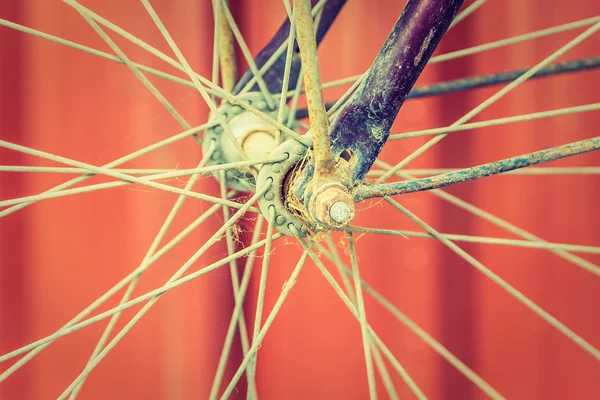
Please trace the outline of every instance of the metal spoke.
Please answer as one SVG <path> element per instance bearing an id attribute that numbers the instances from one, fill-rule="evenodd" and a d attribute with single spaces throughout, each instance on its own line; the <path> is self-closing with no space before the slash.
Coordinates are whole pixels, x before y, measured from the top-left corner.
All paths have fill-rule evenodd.
<path id="1" fill-rule="evenodd" d="M 244 359 L 221 397 L 222 400 L 229 399 L 241 376 L 249 365 L 251 361 L 258 349 L 261 343 L 290 292 L 297 281 L 299 275 L 305 263 L 308 253 L 304 252 L 295 267 L 289 279 L 285 282 L 280 295 L 268 316 L 264 324 L 255 340 L 253 340 L 249 353 Z"/>
<path id="2" fill-rule="evenodd" d="M 116 54 L 153 95 L 184 129 L 189 129 L 192 127 L 164 96 L 148 79 L 129 59 L 125 54 L 95 21 L 85 14 L 79 11 L 81 15 L 92 28 L 102 39 Z M 202 141 L 197 135 L 193 135 L 200 144 Z M 71 4 L 71 0 L 64 0 L 67 4 Z"/>
<path id="3" fill-rule="evenodd" d="M 253 332 L 252 343 L 255 343 L 258 339 L 261 327 L 266 289 L 269 263 L 271 252 L 272 239 L 273 234 L 275 217 L 275 210 L 273 205 L 269 209 L 267 236 L 267 243 L 264 249 L 264 253 L 260 277 L 256 309 Z M 248 393 L 256 393 L 256 383 L 255 379 L 256 375 L 257 351 L 253 356 L 247 369 L 248 375 Z"/>
<path id="4" fill-rule="evenodd" d="M 125 169 L 111 168 L 112 171 L 125 174 L 134 175 L 142 175 L 143 179 L 156 180 L 168 179 L 197 174 L 202 175 L 206 175 L 218 171 L 262 164 L 266 164 L 279 162 L 285 159 L 284 155 L 276 157 L 270 157 L 263 159 L 258 159 L 246 160 L 209 166 L 189 169 Z M 45 173 L 80 174 L 87 174 L 91 175 L 88 170 L 81 168 L 59 167 L 16 166 L 6 166 L 0 165 L 0 172 L 22 172 Z M 128 184 L 129 182 L 121 181 Z"/>
<path id="5" fill-rule="evenodd" d="M 143 266 L 155 253 L 184 202 L 186 197 L 180 194 L 166 218 L 145 255 L 142 261 Z M 95 359 L 103 348 L 112 332 L 121 314 L 119 313 L 113 315 L 101 336 L 88 361 L 88 365 Z M 139 281 L 143 272 L 139 272 L 130 283 L 119 303 L 120 306 L 129 300 Z M 197 180 L 201 176 L 198 174 L 193 174 L 185 185 L 185 190 L 191 190 Z M 85 382 L 85 377 L 75 388 L 72 392 L 69 398 L 75 400 Z M 198 168 L 202 168 L 208 159 L 209 161 L 211 153 L 214 151 L 214 146 L 211 146 L 209 151 L 203 159 L 199 162 Z M 223 193 L 222 198 L 228 198 L 227 194 Z M 227 208 L 223 207 L 224 211 Z"/>
<path id="6" fill-rule="evenodd" d="M 145 301 L 161 295 L 168 291 L 172 290 L 199 277 L 215 270 L 226 264 L 231 260 L 240 258 L 265 245 L 266 239 L 235 253 L 235 255 L 226 257 L 182 278 L 133 299 L 128 302 L 80 322 L 73 324 L 68 328 L 62 329 L 53 334 L 4 355 L 0 356 L 0 363 L 34 349 L 40 348 L 50 343 L 59 338 L 102 320 Z M 2 382 L 8 370 L 0 376 L 0 382 Z M 275 240 L 283 236 L 279 233 L 272 238 Z"/>
<path id="7" fill-rule="evenodd" d="M 428 65 L 451 60 L 507 46 L 567 31 L 576 29 L 594 24 L 600 22 L 600 16 L 596 16 L 565 24 L 525 34 L 519 35 L 505 39 L 471 47 L 431 57 L 428 63 Z M 361 78 L 362 74 L 323 83 L 323 89 L 330 88 L 352 83 Z M 461 14 L 458 14 L 455 21 L 461 17 Z"/>
<path id="8" fill-rule="evenodd" d="M 156 150 L 194 134 L 215 125 L 216 124 L 211 122 L 185 131 L 134 152 L 104 165 L 103 168 L 112 168 L 120 165 Z M 46 191 L 43 193 L 53 193 L 75 185 L 89 178 L 91 175 L 84 175 L 61 184 Z M 7 209 L 0 211 L 0 219 L 33 203 L 28 203 L 18 204 Z"/>
<path id="9" fill-rule="evenodd" d="M 333 288 L 337 295 L 348 308 L 354 317 L 359 320 L 360 316 L 356 308 L 324 265 L 322 261 L 318 258 L 312 249 L 311 245 L 308 245 L 300 235 L 299 232 L 295 232 L 297 238 L 300 243 L 324 276 L 328 282 Z M 398 361 L 372 328 L 368 325 L 368 329 L 371 340 L 379 347 L 384 355 L 400 375 L 416 397 L 420 399 L 427 399 L 418 386 Z M 290 229 L 294 226 L 290 224 Z"/>
<path id="10" fill-rule="evenodd" d="M 435 189 L 428 192 L 472 214 L 504 229 L 529 241 L 538 242 L 546 242 L 539 237 L 484 210 L 440 189 Z M 600 267 L 580 257 L 563 250 L 551 250 L 560 257 L 589 272 L 598 275 L 598 271 Z M 396 172 L 396 175 L 408 179 L 414 179 L 414 177 L 401 170 Z M 389 169 L 390 165 L 377 159 L 376 164 Z"/>
<path id="11" fill-rule="evenodd" d="M 503 399 L 505 398 L 459 359 L 418 325 L 404 314 L 393 304 L 369 285 L 365 281 L 361 279 L 361 287 L 368 293 L 379 303 L 385 308 L 396 318 L 418 336 L 443 358 L 492 399 Z M 343 270 L 347 275 L 351 275 L 350 269 L 344 266 Z"/>
<path id="12" fill-rule="evenodd" d="M 449 133 L 501 125 L 552 117 L 600 110 L 600 102 L 586 105 L 563 108 L 547 111 L 532 113 L 477 122 L 454 126 L 450 126 L 439 128 L 416 131 L 390 135 L 388 140 L 395 140 L 416 137 L 434 135 L 444 135 Z"/>
<path id="13" fill-rule="evenodd" d="M 239 274 L 236 260 L 232 260 L 229 264 L 234 300 L 235 304 L 243 304 L 245 296 L 241 294 Z M 238 325 L 243 356 L 247 355 L 249 347 L 249 339 L 246 319 L 243 313 L 238 315 L 237 324 Z M 233 227 L 226 230 L 226 245 L 229 256 L 235 253 L 235 247 L 233 237 Z M 224 200 L 227 196 L 227 189 L 225 172 L 221 170 L 219 176 L 221 195 Z M 222 207 L 223 213 L 224 221 L 228 221 L 230 218 L 230 210 L 226 207 Z"/>
<path id="14" fill-rule="evenodd" d="M 347 232 L 347 237 L 351 256 L 352 274 L 354 282 L 354 289 L 356 296 L 356 307 L 358 314 L 361 330 L 367 375 L 370 399 L 373 400 L 377 398 L 377 394 L 375 380 L 375 376 L 373 366 L 373 361 L 371 357 L 371 348 L 365 307 L 360 280 L 357 257 L 355 247 L 354 240 L 351 232 Z"/>
<path id="15" fill-rule="evenodd" d="M 283 1 L 290 19 L 290 29 L 287 41 L 288 42 L 284 70 L 284 74 L 282 84 L 282 92 L 280 98 L 277 121 L 283 124 L 284 115 L 291 72 L 291 68 L 295 41 L 296 25 L 296 18 L 287 1 Z M 281 143 L 282 136 L 280 130 L 277 130 L 275 139 L 277 144 Z M 287 125 L 291 125 L 292 120 L 288 120 Z M 291 114 L 289 118 L 293 118 Z"/>
<path id="16" fill-rule="evenodd" d="M 258 189 L 256 194 L 235 213 L 230 220 L 226 221 L 222 227 L 216 231 L 187 262 L 165 283 L 165 286 L 171 284 L 183 276 L 188 269 L 215 243 L 219 241 L 226 232 L 247 210 L 256 201 L 269 189 L 270 184 L 265 184 L 262 188 Z M 63 399 L 79 384 L 116 345 L 131 329 L 150 309 L 159 299 L 161 294 L 152 297 L 130 321 L 106 346 L 84 369 L 62 394 L 59 399 Z"/>
<path id="17" fill-rule="evenodd" d="M 64 0 L 73 2 L 71 5 L 79 11 L 83 12 L 97 22 L 152 54 L 182 72 L 186 72 L 185 68 L 176 60 L 164 54 L 140 39 L 94 12 L 78 3 L 75 3 L 71 0 Z M 250 112 L 303 143 L 307 145 L 311 144 L 310 140 L 296 133 L 283 124 L 279 124 L 276 120 L 233 95 L 199 74 L 194 73 L 194 75 L 202 84 L 207 86 L 222 98 L 226 100 L 233 105 L 238 105 L 247 111 Z M 196 84 L 192 83 L 192 87 L 196 88 Z"/>
<path id="18" fill-rule="evenodd" d="M 193 231 L 217 211 L 221 206 L 217 204 L 208 209 L 164 246 L 145 262 L 141 263 L 138 267 L 73 318 L 62 327 L 54 334 L 57 338 L 70 333 L 74 326 L 123 288 L 131 282 Z M 55 340 L 51 338 L 45 342 L 34 345 L 29 345 L 0 357 L 0 363 L 30 350 L 32 350 L 0 375 L 0 383 L 38 354 Z M 115 312 L 120 312 L 120 309 Z M 106 316 L 115 315 L 112 314 Z"/>
<path id="19" fill-rule="evenodd" d="M 551 250 L 564 250 L 568 251 L 592 254 L 600 254 L 600 246 L 595 246 L 575 245 L 571 244 L 553 243 L 538 241 L 519 240 L 500 238 L 453 234 L 445 234 L 439 233 L 440 236 L 452 241 L 460 241 L 470 243 L 475 243 L 496 245 L 500 245 L 538 249 Z M 400 236 L 407 238 L 413 237 L 422 238 L 436 238 L 429 233 L 415 231 L 384 229 L 378 229 L 372 228 L 351 226 L 345 228 L 346 231 L 355 232 Z M 600 266 L 595 273 L 600 276 Z"/>
<path id="20" fill-rule="evenodd" d="M 356 295 L 351 282 L 345 270 L 345 266 L 342 262 L 334 242 L 331 237 L 331 234 L 327 233 L 324 237 L 328 247 L 329 252 L 322 245 L 316 244 L 320 252 L 325 255 L 336 265 L 344 286 L 351 302 L 356 306 Z M 375 365 L 382 379 L 383 383 L 388 395 L 391 400 L 398 400 L 399 397 L 390 376 L 386 365 L 377 346 L 374 346 L 372 341 L 369 342 Z"/>
<path id="21" fill-rule="evenodd" d="M 450 25 L 448 29 L 449 29 L 453 28 L 481 7 L 487 0 L 475 0 L 472 4 L 457 15 L 454 19 Z"/>
<path id="22" fill-rule="evenodd" d="M 482 273 L 520 302 L 573 342 L 584 350 L 593 357 L 600 361 L 600 350 L 597 349 L 549 313 L 520 292 L 454 243 L 441 235 L 433 228 L 397 202 L 389 198 L 385 198 L 386 201 L 437 239 L 456 254 Z"/>
<path id="23" fill-rule="evenodd" d="M 598 22 L 560 48 L 530 69 L 525 73 L 507 85 L 456 121 L 452 126 L 459 126 L 468 121 L 510 92 L 528 79 L 540 70 L 544 68 L 556 59 L 592 35 L 600 29 L 600 22 Z M 403 160 L 397 164 L 381 177 L 377 180 L 380 182 L 392 176 L 394 172 L 402 168 L 439 142 L 447 135 L 438 135 L 431 139 Z"/>
<path id="24" fill-rule="evenodd" d="M 0 26 L 5 26 L 12 29 L 53 42 L 108 60 L 123 64 L 126 63 L 118 57 L 109 53 L 103 51 L 52 35 L 46 33 L 38 30 L 11 22 L 0 18 Z M 192 82 L 139 63 L 133 62 L 131 63 L 140 70 L 167 80 L 173 82 L 180 84 L 187 87 L 194 88 L 194 86 Z M 213 96 L 223 97 L 223 94 L 211 88 L 209 91 Z"/>
<path id="25" fill-rule="evenodd" d="M 155 11 L 150 4 L 148 0 L 141 0 L 144 7 L 167 43 L 176 56 L 180 64 L 191 79 L 201 96 L 208 106 L 214 119 L 216 119 L 234 144 L 240 156 L 244 159 L 248 159 L 247 155 L 239 142 L 231 130 L 225 118 L 222 114 L 217 112 L 217 108 L 215 104 L 204 87 L 200 82 L 197 75 L 192 69 L 190 65 L 168 31 Z M 226 3 L 223 1 L 221 11 L 228 12 Z"/>
<path id="26" fill-rule="evenodd" d="M 271 56 L 259 70 L 259 76 L 263 77 L 262 76 L 268 71 L 284 52 L 289 44 L 288 39 L 285 39 L 280 46 Z M 318 18 L 321 14 L 322 9 L 327 0 L 320 0 L 312 9 L 311 15 Z M 257 81 L 256 75 L 253 75 L 252 77 L 240 92 L 240 94 L 247 93 L 250 89 L 256 85 Z M 286 1 L 289 0 L 284 0 L 284 4 L 286 7 L 286 12 L 288 7 Z M 318 26 L 317 19 L 314 24 Z M 301 79 L 302 75 L 301 73 L 298 78 Z M 288 11 L 288 16 L 290 14 Z"/>
<path id="27" fill-rule="evenodd" d="M 234 35 L 250 69 L 257 79 L 257 83 L 262 94 L 269 107 L 271 110 L 275 109 L 275 104 L 272 95 L 269 91 L 265 82 L 257 67 L 253 57 L 228 7 L 225 0 L 222 0 L 222 11 L 233 34 Z"/>
<path id="28" fill-rule="evenodd" d="M 213 400 L 217 398 L 219 389 L 220 389 L 228 358 L 231 350 L 236 328 L 236 322 L 242 313 L 243 303 L 235 303 L 219 360 L 211 388 L 209 400 Z M 256 251 L 252 251 L 248 255 L 245 266 L 239 291 L 241 297 L 245 297 L 253 271 L 256 255 Z M 258 219 L 254 228 L 252 239 L 252 246 L 259 241 L 262 230 L 264 219 L 261 215 Z M 262 243 L 266 244 L 269 240 L 265 239 Z M 277 237 L 276 234 L 273 238 Z"/>
<path id="29" fill-rule="evenodd" d="M 88 164 L 38 150 L 33 149 L 23 146 L 0 140 L 0 146 L 27 154 L 72 166 L 86 169 L 92 173 L 105 175 L 139 184 L 172 193 L 181 194 L 198 199 L 229 206 L 235 208 L 239 208 L 244 207 L 239 203 L 221 199 L 221 198 L 184 190 L 167 185 L 158 183 L 144 178 L 139 178 L 116 172 L 103 167 L 98 167 Z M 0 206 L 12 205 L 14 203 L 10 201 L 0 201 Z"/>

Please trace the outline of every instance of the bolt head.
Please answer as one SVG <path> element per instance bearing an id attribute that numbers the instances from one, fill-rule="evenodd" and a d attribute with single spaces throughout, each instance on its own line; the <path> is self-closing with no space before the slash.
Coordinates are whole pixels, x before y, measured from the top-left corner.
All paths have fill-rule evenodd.
<path id="1" fill-rule="evenodd" d="M 271 168 L 272 172 L 277 173 L 281 173 L 282 171 L 282 165 L 278 163 L 274 163 Z"/>
<path id="2" fill-rule="evenodd" d="M 231 113 L 235 115 L 239 114 L 244 109 L 238 105 L 233 105 L 230 110 Z"/>
<path id="3" fill-rule="evenodd" d="M 222 126 L 220 125 L 218 125 L 214 127 L 213 130 L 216 134 L 219 134 L 223 132 L 224 131 Z"/>
<path id="4" fill-rule="evenodd" d="M 265 199 L 269 201 L 271 201 L 275 198 L 275 194 L 271 191 L 267 191 L 264 195 Z"/>
<path id="5" fill-rule="evenodd" d="M 255 107 L 260 110 L 264 110 L 267 108 L 267 104 L 266 101 L 261 99 L 262 100 L 257 100 L 254 104 Z"/>
<path id="6" fill-rule="evenodd" d="M 346 202 L 342 201 L 337 201 L 331 205 L 329 211 L 329 215 L 331 219 L 337 223 L 341 224 L 345 224 L 351 220 L 353 216 L 353 213 L 351 208 Z"/>
<path id="7" fill-rule="evenodd" d="M 216 150 L 214 151 L 213 151 L 211 155 L 211 159 L 216 161 L 217 160 L 221 157 L 220 151 Z"/>
<path id="8" fill-rule="evenodd" d="M 277 216 L 275 221 L 277 225 L 281 226 L 285 224 L 286 220 L 286 218 L 282 215 L 278 215 L 280 216 Z"/>

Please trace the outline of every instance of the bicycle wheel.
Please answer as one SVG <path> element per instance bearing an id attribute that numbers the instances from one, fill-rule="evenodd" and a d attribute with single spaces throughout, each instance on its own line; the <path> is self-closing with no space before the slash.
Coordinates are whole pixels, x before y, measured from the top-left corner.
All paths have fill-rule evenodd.
<path id="1" fill-rule="evenodd" d="M 0 259 L 1 393 L 3 398 L 108 398 L 203 398 L 246 397 L 248 377 L 254 377 L 257 398 L 368 398 L 374 389 L 381 398 L 595 398 L 598 393 L 600 324 L 594 316 L 598 303 L 599 217 L 594 210 L 598 169 L 597 151 L 431 192 L 392 196 L 393 204 L 377 199 L 358 203 L 350 245 L 347 231 L 323 236 L 314 249 L 321 265 L 289 234 L 279 239 L 277 216 L 259 212 L 238 176 L 220 183 L 220 171 L 189 180 L 210 148 L 199 143 L 216 124 L 203 97 L 157 25 L 157 16 L 191 67 L 203 78 L 214 79 L 214 33 L 229 16 L 208 2 L 144 2 L 86 2 L 80 5 L 31 1 L 1 5 L 2 81 L 2 138 L 0 181 Z M 439 174 L 593 137 L 598 121 L 597 70 L 528 79 L 461 126 L 445 128 L 506 87 L 493 86 L 407 101 L 402 107 L 389 140 L 367 179 L 373 182 L 439 133 L 450 134 L 386 181 Z M 592 2 L 576 7 L 557 2 L 493 1 L 466 3 L 461 10 L 474 12 L 449 30 L 416 87 L 533 67 L 600 23 L 600 9 Z M 368 2 L 348 2 L 320 46 L 319 60 L 328 102 L 338 100 L 356 79 L 340 84 L 332 81 L 367 71 L 405 5 L 387 1 L 375 7 Z M 236 44 L 240 72 L 247 67 L 246 53 L 257 55 L 288 15 L 283 4 L 276 0 L 228 5 L 246 43 Z M 354 259 L 364 282 L 365 315 L 377 336 L 363 342 L 366 325 L 361 326 L 324 277 L 330 270 L 353 303 L 360 304 L 352 269 Z M 597 58 L 598 34 L 593 32 L 549 64 Z M 240 375 L 239 365 L 254 342 L 257 302 L 264 297 L 261 327 L 266 325 L 255 365 Z M 94 316 L 106 317 L 69 334 L 61 328 L 116 284 L 121 283 L 112 296 L 75 324 Z M 36 36 L 44 32 L 105 52 L 99 57 Z M 120 165 L 91 170 L 165 140 L 172 142 Z M 231 282 L 248 284 L 243 305 L 236 308 Z M 80 181 L 56 194 L 31 197 L 74 178 Z M 97 349 L 116 307 L 124 302 L 123 312 Z M 165 281 L 197 277 L 162 295 Z M 153 54 L 122 34 L 128 32 L 159 50 Z M 130 330 L 124 330 L 149 302 L 156 303 Z M 266 113 L 271 105 L 250 99 L 250 107 Z M 207 93 L 218 105 L 223 94 L 212 87 Z M 282 162 L 276 153 L 256 165 Z M 271 312 L 278 301 L 283 306 L 269 326 Z M 276 239 L 266 252 L 268 225 Z M 137 280 L 135 270 L 153 262 Z M 90 365 L 91 353 L 107 356 Z M 300 116 L 306 103 L 302 96 L 296 107 Z M 299 133 L 310 123 L 308 118 L 300 120 Z M 167 173 L 160 181 L 145 179 Z M 279 119 L 277 106 L 268 114 Z M 237 310 L 244 322 L 231 318 Z M 234 254 L 236 264 L 223 259 Z M 553 15 L 538 12 L 552 7 Z"/>

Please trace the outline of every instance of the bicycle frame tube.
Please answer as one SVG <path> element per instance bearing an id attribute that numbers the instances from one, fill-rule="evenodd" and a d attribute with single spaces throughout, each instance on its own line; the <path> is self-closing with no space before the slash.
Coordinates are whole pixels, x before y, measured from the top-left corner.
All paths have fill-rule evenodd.
<path id="1" fill-rule="evenodd" d="M 351 182 L 359 182 L 363 179 L 385 144 L 392 125 L 400 108 L 413 86 L 462 4 L 464 0 L 408 0 L 407 4 L 384 44 L 362 83 L 333 123 L 330 134 L 334 157 L 339 157 L 344 150 L 351 150 L 356 157 L 351 169 Z"/>

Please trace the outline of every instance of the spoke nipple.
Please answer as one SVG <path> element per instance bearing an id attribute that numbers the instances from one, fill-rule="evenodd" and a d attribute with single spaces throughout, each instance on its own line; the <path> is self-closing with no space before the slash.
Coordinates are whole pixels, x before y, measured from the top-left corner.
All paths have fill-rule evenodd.
<path id="1" fill-rule="evenodd" d="M 269 201 L 271 201 L 275 198 L 275 194 L 271 191 L 267 191 L 264 195 L 265 199 Z"/>
<path id="2" fill-rule="evenodd" d="M 334 221 L 340 224 L 344 224 L 351 220 L 353 216 L 352 208 L 345 202 L 341 201 L 337 201 L 330 207 L 329 214 L 330 218 Z"/>
<path id="3" fill-rule="evenodd" d="M 261 99 L 262 100 L 257 100 L 255 104 L 254 104 L 257 109 L 261 110 L 265 110 L 267 108 L 267 104 L 266 101 Z"/>
<path id="4" fill-rule="evenodd" d="M 280 173 L 282 172 L 282 168 L 281 164 L 277 163 L 274 163 L 271 168 L 272 172 L 276 173 Z"/>
<path id="5" fill-rule="evenodd" d="M 285 224 L 286 220 L 286 218 L 282 215 L 278 215 L 275 221 L 277 225 L 281 226 Z"/>
<path id="6" fill-rule="evenodd" d="M 216 134 L 220 134 L 221 133 L 224 131 L 223 127 L 220 125 L 218 125 L 214 127 L 213 130 Z"/>
<path id="7" fill-rule="evenodd" d="M 300 155 L 304 154 L 305 150 L 304 146 L 300 145 L 296 145 L 293 149 L 294 153 L 298 155 Z"/>
<path id="8" fill-rule="evenodd" d="M 219 159 L 221 155 L 219 151 L 218 150 L 214 150 L 216 151 L 213 151 L 210 158 L 215 161 Z"/>

